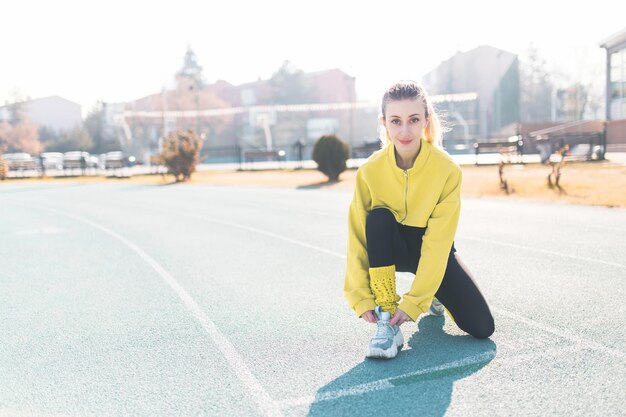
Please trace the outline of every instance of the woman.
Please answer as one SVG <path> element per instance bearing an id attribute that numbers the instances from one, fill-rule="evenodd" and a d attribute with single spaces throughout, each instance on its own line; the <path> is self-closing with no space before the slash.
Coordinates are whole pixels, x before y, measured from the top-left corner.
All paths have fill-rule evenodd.
<path id="1" fill-rule="evenodd" d="M 415 321 L 422 313 L 443 314 L 444 306 L 460 328 L 476 338 L 488 338 L 494 331 L 493 317 L 484 298 L 474 282 L 470 273 L 460 260 L 453 243 L 460 212 L 461 169 L 442 148 L 441 127 L 436 113 L 424 89 L 415 81 L 401 81 L 388 89 L 383 96 L 380 120 L 383 148 L 372 155 L 358 170 L 354 195 L 349 211 L 349 231 L 347 265 L 344 292 L 349 304 L 361 318 L 368 322 L 377 324 L 377 330 L 368 347 L 367 357 L 394 358 L 404 342 L 399 326 L 408 321 Z M 399 304 L 400 298 L 396 293 L 395 271 L 412 272 L 415 277 L 410 289 Z"/>

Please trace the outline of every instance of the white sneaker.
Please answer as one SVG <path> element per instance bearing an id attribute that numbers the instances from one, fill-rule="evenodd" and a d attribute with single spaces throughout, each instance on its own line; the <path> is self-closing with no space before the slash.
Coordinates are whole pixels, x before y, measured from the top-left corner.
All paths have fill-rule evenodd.
<path id="1" fill-rule="evenodd" d="M 429 310 L 430 314 L 437 316 L 441 316 L 443 315 L 445 310 L 444 305 L 435 298 L 434 297 Z"/>
<path id="2" fill-rule="evenodd" d="M 385 312 L 377 305 L 375 312 L 378 317 L 377 328 L 376 332 L 369 344 L 366 356 L 370 358 L 385 358 L 390 359 L 395 357 L 404 344 L 404 337 L 398 326 L 391 326 L 389 323 L 391 316 L 389 312 Z"/>

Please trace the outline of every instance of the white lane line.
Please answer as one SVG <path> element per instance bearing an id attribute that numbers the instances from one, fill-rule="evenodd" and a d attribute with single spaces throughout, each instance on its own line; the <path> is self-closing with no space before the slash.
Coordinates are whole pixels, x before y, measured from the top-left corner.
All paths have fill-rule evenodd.
<path id="1" fill-rule="evenodd" d="M 626 265 L 618 263 L 574 255 L 543 249 L 531 247 L 489 239 L 471 237 L 459 234 L 455 237 L 457 238 L 485 243 L 492 244 L 510 247 L 523 250 L 538 252 L 550 255 L 564 257 L 577 260 L 608 265 L 626 269 Z"/>
<path id="2" fill-rule="evenodd" d="M 422 376 L 426 376 L 440 372 L 485 363 L 490 361 L 496 356 L 496 351 L 494 350 L 459 360 L 428 368 L 415 371 L 362 384 L 339 390 L 319 393 L 318 395 L 307 396 L 283 400 L 277 403 L 283 408 L 286 408 L 303 405 L 307 405 L 318 402 L 333 400 L 348 396 L 360 395 L 374 391 L 382 390 L 394 387 L 399 380 L 407 378 Z"/>
<path id="3" fill-rule="evenodd" d="M 566 346 L 558 346 L 550 348 L 542 348 L 539 350 L 529 353 L 514 354 L 510 356 L 501 358 L 497 358 L 493 361 L 489 363 L 489 367 L 510 366 L 516 366 L 523 363 L 538 360 L 536 359 L 552 356 L 563 356 L 564 354 L 568 354 L 585 351 L 586 347 L 582 345 L 568 345 Z"/>
<path id="4" fill-rule="evenodd" d="M 452 362 L 411 372 L 397 376 L 386 378 L 338 390 L 323 392 L 313 395 L 286 399 L 278 402 L 279 406 L 284 409 L 300 406 L 307 406 L 326 401 L 331 401 L 345 397 L 361 395 L 376 391 L 392 388 L 402 384 L 401 380 L 414 378 L 422 376 L 427 377 L 441 372 L 459 370 L 469 366 L 484 364 L 490 368 L 502 366 L 511 366 L 545 357 L 583 351 L 583 346 L 577 345 L 575 346 L 556 347 L 531 353 L 526 353 L 502 358 L 496 357 L 496 350 L 490 351 Z"/>
<path id="5" fill-rule="evenodd" d="M 510 247 L 523 250 L 532 251 L 573 259 L 580 261 L 603 264 L 626 269 L 626 265 L 618 263 L 562 253 L 548 250 L 525 246 L 488 239 L 478 238 L 457 234 L 456 238 L 476 241 Z M 186 211 L 182 213 L 188 216 L 201 219 L 215 223 L 226 225 L 254 232 L 292 243 L 302 246 L 345 259 L 346 255 L 330 251 L 324 248 L 319 247 L 256 228 L 247 226 L 232 222 L 212 219 L 207 217 Z M 161 207 L 155 207 L 151 206 L 147 208 L 154 210 L 158 210 L 169 213 L 174 212 L 174 210 Z M 144 208 L 148 207 L 141 204 L 131 203 L 133 205 Z M 181 213 L 181 211 L 175 211 L 177 213 Z"/>
<path id="6" fill-rule="evenodd" d="M 178 211 L 171 209 L 160 207 L 147 206 L 140 204 L 133 204 L 129 204 L 146 209 L 147 208 L 151 210 L 164 212 L 170 214 L 174 213 L 179 214 L 183 214 L 189 217 L 196 218 L 201 220 L 249 231 L 270 237 L 303 247 L 311 249 L 333 256 L 345 259 L 346 255 L 342 254 L 314 245 L 310 244 L 257 228 L 223 220 L 218 220 L 201 215 L 186 211 Z"/>
<path id="7" fill-rule="evenodd" d="M 346 255 L 336 253 L 336 252 L 317 246 L 300 241 L 280 235 L 260 229 L 236 223 L 228 221 L 210 219 L 202 216 L 189 213 L 184 213 L 189 216 L 198 218 L 215 223 L 237 228 L 253 232 L 280 240 L 314 250 L 327 254 L 345 259 Z"/>
<path id="8" fill-rule="evenodd" d="M 253 374 L 230 341 L 226 338 L 186 291 L 159 263 L 135 244 L 113 231 L 90 220 L 58 210 L 27 205 L 22 203 L 17 203 L 31 208 L 53 212 L 76 220 L 91 226 L 109 235 L 118 240 L 128 247 L 152 267 L 163 280 L 169 285 L 204 328 L 222 353 L 236 375 L 249 391 L 263 414 L 267 416 L 278 416 L 282 414 L 280 409 Z"/>
<path id="9" fill-rule="evenodd" d="M 508 317 L 536 328 L 538 328 L 557 336 L 562 337 L 573 342 L 582 344 L 592 349 L 599 350 L 619 358 L 626 358 L 626 353 L 619 350 L 605 346 L 599 343 L 588 340 L 578 336 L 568 335 L 571 331 L 557 329 L 534 321 L 503 309 L 497 308 L 495 311 Z M 293 239 L 259 229 L 227 221 L 216 220 L 200 215 L 183 211 L 177 211 L 156 207 L 149 207 L 141 205 L 142 207 L 169 213 L 183 214 L 192 217 L 211 222 L 225 225 L 250 231 L 285 241 L 294 244 L 316 250 L 342 259 L 346 259 L 346 255 L 312 245 Z M 406 280 L 412 281 L 413 277 L 400 274 L 399 277 Z"/>
<path id="10" fill-rule="evenodd" d="M 590 349 L 600 351 L 622 359 L 626 359 L 626 353 L 617 349 L 608 347 L 596 342 L 571 334 L 567 332 L 535 321 L 519 315 L 515 313 L 498 308 L 492 309 L 499 314 L 510 318 L 516 321 L 521 322 L 531 327 L 533 327 L 560 337 Z"/>
<path id="11" fill-rule="evenodd" d="M 340 218 L 347 218 L 347 208 L 346 211 L 346 215 L 342 215 L 334 213 L 315 210 L 304 209 L 297 207 L 293 207 L 281 206 L 270 204 L 258 204 L 247 202 L 233 201 L 231 201 L 239 205 L 245 205 L 257 209 L 270 209 L 270 211 L 278 210 L 281 211 L 285 211 L 291 213 L 296 213 L 308 215 L 315 215 L 323 217 Z"/>
<path id="12" fill-rule="evenodd" d="M 350 395 L 359 395 L 367 392 L 394 387 L 392 380 L 396 378 L 416 376 L 440 371 L 444 369 L 453 369 L 457 367 L 467 366 L 472 363 L 461 365 L 457 364 L 478 357 L 474 357 L 460 361 L 457 361 L 393 378 L 389 378 L 360 385 L 346 389 L 324 393 L 320 396 L 310 396 L 274 402 L 266 395 L 272 403 L 272 415 L 281 415 L 280 410 L 297 405 L 308 405 L 315 402 L 324 401 Z M 515 314 L 499 308 L 495 309 L 498 313 L 566 339 L 576 342 L 577 346 L 544 350 L 539 353 L 517 355 L 510 358 L 505 358 L 495 363 L 491 362 L 490 365 L 496 365 L 511 361 L 515 362 L 533 360 L 542 356 L 552 355 L 556 352 L 577 351 L 584 347 L 602 351 L 624 359 L 625 353 L 579 337 L 569 335 L 562 331 Z M 227 221 L 219 221 L 191 213 L 185 212 L 185 215 L 202 219 L 206 221 L 228 225 L 272 237 L 295 244 L 316 250 L 337 257 L 345 259 L 345 255 L 332 251 L 259 229 Z M 254 376 L 250 373 L 251 378 L 258 384 L 259 389 L 264 392 L 262 388 Z M 174 212 L 171 210 L 150 207 L 148 208 L 168 212 Z M 235 354 L 241 361 L 245 368 L 245 364 L 231 345 Z M 405 279 L 412 279 L 412 277 L 401 276 Z M 494 355 L 495 351 L 485 353 Z M 70 216 L 79 219 L 85 221 L 75 216 Z"/>
<path id="13" fill-rule="evenodd" d="M 597 350 L 618 358 L 626 359 L 626 353 L 620 350 L 608 347 L 599 343 L 574 335 L 572 331 L 566 330 L 560 330 L 551 326 L 546 325 L 512 312 L 499 308 L 490 307 L 494 312 L 530 326 L 570 341 L 592 350 Z M 403 274 L 398 276 L 407 281 L 412 282 L 414 276 L 407 276 Z"/>

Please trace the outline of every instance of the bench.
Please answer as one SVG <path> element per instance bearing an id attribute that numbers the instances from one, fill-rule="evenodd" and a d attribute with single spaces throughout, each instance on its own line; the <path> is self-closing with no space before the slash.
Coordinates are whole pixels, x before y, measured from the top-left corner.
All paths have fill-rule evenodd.
<path id="1" fill-rule="evenodd" d="M 476 165 L 478 165 L 478 154 L 482 152 L 495 152 L 504 155 L 516 155 L 518 158 L 518 162 L 523 163 L 523 139 L 517 136 L 516 136 L 503 140 L 491 140 L 477 141 L 473 144 L 476 158 Z"/>
<path id="2" fill-rule="evenodd" d="M 365 142 L 358 146 L 351 147 L 351 159 L 364 158 L 368 158 L 372 154 L 377 151 L 381 149 L 381 144 L 380 140 L 369 142 Z"/>
<path id="3" fill-rule="evenodd" d="M 547 162 L 551 155 L 568 145 L 569 149 L 562 157 L 567 160 L 581 160 L 604 159 L 604 153 L 606 150 L 605 136 L 603 132 L 596 133 L 585 133 L 537 136 L 536 141 L 536 145 L 540 154 L 542 163 Z M 584 145 L 582 154 L 578 149 L 579 145 Z"/>
<path id="4" fill-rule="evenodd" d="M 256 161 L 274 161 L 281 162 L 285 160 L 286 152 L 283 150 L 260 150 L 257 149 L 253 150 L 248 150 L 244 151 L 244 163 L 250 164 Z"/>

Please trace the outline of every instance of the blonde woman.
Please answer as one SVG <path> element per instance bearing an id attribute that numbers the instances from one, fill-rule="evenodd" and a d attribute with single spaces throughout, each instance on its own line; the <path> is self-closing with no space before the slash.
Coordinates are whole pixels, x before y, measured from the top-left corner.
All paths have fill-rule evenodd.
<path id="1" fill-rule="evenodd" d="M 380 118 L 383 148 L 372 155 L 358 170 L 354 195 L 349 211 L 349 230 L 347 264 L 344 291 L 347 300 L 358 316 L 368 322 L 377 324 L 377 330 L 368 347 L 366 357 L 394 358 L 404 342 L 399 326 L 408 321 L 414 321 L 423 313 L 442 315 L 445 308 L 460 328 L 476 338 L 488 338 L 494 331 L 494 322 L 489 307 L 466 267 L 462 263 L 454 247 L 454 241 L 460 210 L 461 169 L 442 148 L 441 128 L 439 120 L 425 90 L 415 81 L 402 81 L 390 87 L 383 95 Z M 415 277 L 410 289 L 401 300 L 396 292 L 395 271 L 413 272 Z"/>

